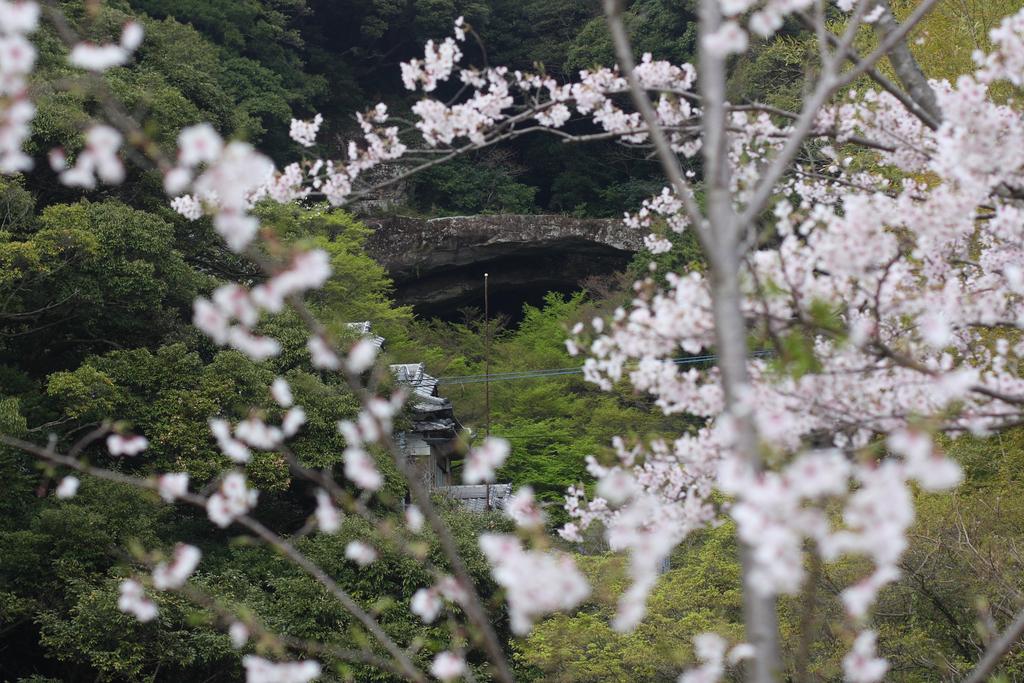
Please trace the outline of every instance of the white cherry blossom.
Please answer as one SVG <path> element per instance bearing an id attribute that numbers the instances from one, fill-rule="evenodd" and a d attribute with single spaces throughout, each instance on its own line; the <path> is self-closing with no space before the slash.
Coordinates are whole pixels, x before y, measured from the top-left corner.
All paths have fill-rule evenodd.
<path id="1" fill-rule="evenodd" d="M 361 541 L 352 541 L 347 544 L 345 550 L 345 558 L 354 562 L 361 567 L 365 567 L 374 562 L 377 558 L 377 552 L 369 545 Z"/>
<path id="2" fill-rule="evenodd" d="M 156 604 L 146 596 L 143 586 L 138 581 L 127 579 L 120 583 L 120 593 L 117 605 L 119 610 L 133 615 L 141 622 L 145 623 L 156 618 L 158 614 L 158 609 Z"/>
<path id="3" fill-rule="evenodd" d="M 134 435 L 110 434 L 106 441 L 108 450 L 111 454 L 117 456 L 121 455 L 134 456 L 146 450 L 149 445 L 149 441 L 144 436 L 138 435 Z"/>
<path id="4" fill-rule="evenodd" d="M 190 545 L 180 543 L 175 547 L 171 562 L 162 562 L 155 567 L 152 574 L 153 586 L 158 590 L 164 590 L 182 588 L 199 563 L 201 556 L 199 549 Z"/>
<path id="5" fill-rule="evenodd" d="M 463 677 L 467 671 L 466 663 L 462 657 L 450 651 L 445 651 L 438 654 L 434 659 L 431 665 L 430 670 L 432 675 L 439 680 L 444 682 L 453 681 Z"/>
<path id="6" fill-rule="evenodd" d="M 318 662 L 310 660 L 297 662 L 286 662 L 276 663 L 254 655 L 246 655 L 241 659 L 246 672 L 246 683 L 308 683 L 321 675 L 321 666 Z"/>
<path id="7" fill-rule="evenodd" d="M 62 478 L 55 490 L 56 497 L 60 499 L 68 499 L 74 497 L 77 493 L 78 489 L 80 485 L 80 481 L 77 477 L 68 475 Z"/>

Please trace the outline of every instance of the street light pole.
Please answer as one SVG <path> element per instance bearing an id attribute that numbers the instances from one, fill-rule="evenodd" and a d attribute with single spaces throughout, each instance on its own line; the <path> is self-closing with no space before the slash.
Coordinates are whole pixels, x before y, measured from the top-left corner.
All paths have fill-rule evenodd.
<path id="1" fill-rule="evenodd" d="M 489 313 L 489 273 L 484 273 L 484 301 L 485 323 L 485 402 L 486 424 L 485 432 L 488 437 L 490 436 L 491 422 L 490 399 L 490 367 L 491 345 L 491 337 Z"/>
<path id="2" fill-rule="evenodd" d="M 484 302 L 485 324 L 485 436 L 490 437 L 491 427 L 490 388 L 490 372 L 491 338 L 489 311 L 489 273 L 484 273 Z M 489 511 L 491 508 L 491 494 L 490 485 L 488 481 L 486 488 L 485 509 Z"/>

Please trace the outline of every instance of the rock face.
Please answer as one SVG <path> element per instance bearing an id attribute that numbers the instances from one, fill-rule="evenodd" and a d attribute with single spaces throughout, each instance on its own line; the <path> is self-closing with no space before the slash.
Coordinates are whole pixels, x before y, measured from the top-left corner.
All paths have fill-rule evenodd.
<path id="1" fill-rule="evenodd" d="M 620 271 L 642 246 L 642 234 L 625 227 L 620 219 L 582 219 L 557 215 L 491 215 L 441 218 L 427 220 L 397 216 L 363 220 L 374 231 L 367 243 L 367 251 L 388 270 L 396 285 L 396 297 L 400 303 L 412 305 L 423 315 L 453 318 L 462 306 L 483 307 L 483 275 L 490 275 L 491 305 L 494 310 L 517 315 L 524 302 L 535 303 L 548 291 L 573 291 L 587 277 Z"/>

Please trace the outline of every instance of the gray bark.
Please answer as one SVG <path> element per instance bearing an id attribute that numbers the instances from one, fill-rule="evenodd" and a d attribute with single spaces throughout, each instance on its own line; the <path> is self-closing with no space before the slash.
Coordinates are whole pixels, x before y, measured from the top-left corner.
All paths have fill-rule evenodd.
<path id="1" fill-rule="evenodd" d="M 899 81 L 911 99 L 934 119 L 941 122 L 942 113 L 928 80 L 910 50 L 904 37 L 896 43 L 888 54 L 889 60 Z M 899 26 L 891 10 L 889 0 L 878 0 L 877 6 L 882 7 L 882 14 L 873 26 L 880 41 L 884 41 L 899 30 Z"/>
<path id="2" fill-rule="evenodd" d="M 710 248 L 707 255 L 711 269 L 711 285 L 719 367 L 727 411 L 734 419 L 738 455 L 759 471 L 762 467 L 755 424 L 750 415 L 740 407 L 749 385 L 748 367 L 747 328 L 741 307 L 740 272 L 740 241 L 744 226 L 737 219 L 730 190 L 730 171 L 726 122 L 726 64 L 724 59 L 709 53 L 701 42 L 699 57 L 700 69 L 698 83 L 703 103 L 703 153 Z M 740 559 L 742 567 L 744 612 L 746 639 L 756 650 L 748 666 L 749 679 L 755 683 L 772 683 L 778 679 L 780 669 L 779 638 L 775 597 L 761 593 L 752 582 L 753 557 L 749 547 L 741 543 Z M 717 31 L 723 20 L 718 0 L 702 0 L 700 8 L 700 36 L 708 36 Z"/>

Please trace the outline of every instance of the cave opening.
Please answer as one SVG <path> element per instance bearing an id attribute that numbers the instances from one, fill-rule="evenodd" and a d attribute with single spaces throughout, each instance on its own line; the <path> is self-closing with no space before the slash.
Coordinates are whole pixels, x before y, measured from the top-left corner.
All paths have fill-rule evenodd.
<path id="1" fill-rule="evenodd" d="M 423 318 L 435 318 L 450 322 L 464 322 L 469 309 L 478 309 L 481 316 L 484 309 L 484 274 L 489 274 L 489 305 L 492 318 L 503 317 L 514 327 L 523 319 L 523 305 L 542 306 L 546 295 L 551 292 L 567 295 L 580 290 L 587 279 L 596 276 L 610 276 L 625 269 L 632 257 L 631 253 L 592 243 L 571 242 L 555 248 L 548 244 L 543 250 L 524 249 L 517 254 L 483 260 L 459 267 L 448 267 L 421 274 L 415 278 L 396 282 L 395 296 L 398 303 L 411 306 L 416 314 Z"/>

